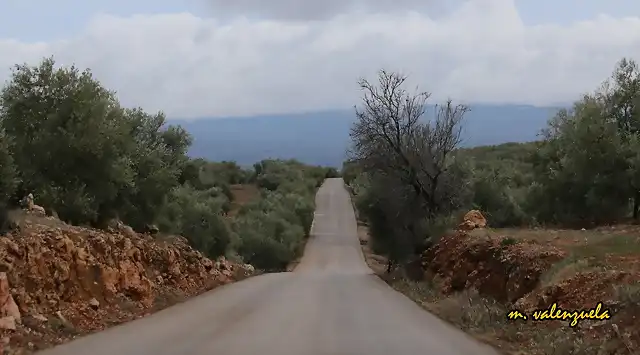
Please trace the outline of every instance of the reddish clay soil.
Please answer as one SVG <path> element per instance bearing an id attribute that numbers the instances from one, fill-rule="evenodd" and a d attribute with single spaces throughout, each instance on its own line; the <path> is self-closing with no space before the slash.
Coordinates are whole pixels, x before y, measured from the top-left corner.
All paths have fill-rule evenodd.
<path id="1" fill-rule="evenodd" d="M 66 225 L 59 221 L 45 225 L 23 221 L 19 230 L 0 237 L 0 302 L 0 346 L 7 352 L 16 354 L 33 351 L 64 342 L 81 335 L 101 330 L 113 325 L 141 317 L 221 285 L 250 276 L 253 270 L 249 265 L 234 264 L 224 259 L 210 260 L 189 246 L 183 237 L 173 237 L 160 242 L 148 235 L 104 231 Z"/>

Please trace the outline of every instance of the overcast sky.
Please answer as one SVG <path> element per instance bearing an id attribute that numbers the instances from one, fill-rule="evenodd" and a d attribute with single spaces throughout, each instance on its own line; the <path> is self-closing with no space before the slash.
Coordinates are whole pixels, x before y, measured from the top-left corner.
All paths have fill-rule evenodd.
<path id="1" fill-rule="evenodd" d="M 313 1 L 301 0 L 92 0 L 1 0 L 0 5 L 0 82 L 8 79 L 11 65 L 20 62 L 36 63 L 44 56 L 54 55 L 59 63 L 89 67 L 106 86 L 117 91 L 122 103 L 152 110 L 163 110 L 173 117 L 221 116 L 304 111 L 350 107 L 358 102 L 359 92 L 355 81 L 360 77 L 374 78 L 379 68 L 403 71 L 422 89 L 432 92 L 435 99 L 452 98 L 469 102 L 502 102 L 544 104 L 572 101 L 581 93 L 593 89 L 609 75 L 616 62 L 624 56 L 640 60 L 640 1 L 636 0 L 334 0 Z"/>

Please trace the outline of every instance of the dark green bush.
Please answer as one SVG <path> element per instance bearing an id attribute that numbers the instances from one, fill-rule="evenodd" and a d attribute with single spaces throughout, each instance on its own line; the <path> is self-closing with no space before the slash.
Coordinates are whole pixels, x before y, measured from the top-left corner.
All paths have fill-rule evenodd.
<path id="1" fill-rule="evenodd" d="M 315 192 L 318 185 L 324 180 L 325 174 L 324 168 L 306 166 L 296 161 L 266 160 L 255 165 L 256 176 L 255 180 L 263 190 L 261 198 L 246 205 L 240 210 L 233 223 L 234 233 L 238 236 L 237 247 L 237 253 L 246 261 L 259 268 L 266 270 L 282 270 L 301 253 L 313 220 L 315 205 Z"/>

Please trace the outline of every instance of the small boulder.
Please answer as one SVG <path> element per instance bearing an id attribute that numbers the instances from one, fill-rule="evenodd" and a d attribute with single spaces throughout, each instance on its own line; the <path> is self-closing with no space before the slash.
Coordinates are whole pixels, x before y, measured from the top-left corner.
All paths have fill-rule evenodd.
<path id="1" fill-rule="evenodd" d="M 471 210 L 464 215 L 463 222 L 458 226 L 458 230 L 465 231 L 469 231 L 474 229 L 483 228 L 487 227 L 487 221 L 480 211 L 476 210 Z"/>
<path id="2" fill-rule="evenodd" d="M 97 299 L 93 298 L 90 300 L 89 301 L 89 306 L 94 309 L 98 309 L 100 305 L 100 303 Z"/>
<path id="3" fill-rule="evenodd" d="M 245 270 L 250 274 L 254 273 L 255 271 L 255 269 L 252 265 L 248 264 L 243 264 L 242 267 Z"/>
<path id="4" fill-rule="evenodd" d="M 146 226 L 146 230 L 149 234 L 153 235 L 157 235 L 155 234 L 159 233 L 159 228 L 155 225 L 151 224 Z"/>

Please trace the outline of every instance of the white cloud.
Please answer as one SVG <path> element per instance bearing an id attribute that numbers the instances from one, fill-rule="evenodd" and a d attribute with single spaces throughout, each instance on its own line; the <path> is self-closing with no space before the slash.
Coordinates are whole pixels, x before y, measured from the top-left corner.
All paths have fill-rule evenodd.
<path id="1" fill-rule="evenodd" d="M 433 16 L 441 16 L 449 12 L 451 8 L 459 5 L 465 0 L 396 0 L 392 1 L 386 0 L 325 0 L 321 1 L 287 0 L 237 0 L 233 1 L 225 0 L 200 0 L 199 3 L 204 5 L 214 16 L 225 16 L 244 15 L 254 17 L 303 21 L 304 20 L 320 20 L 330 18 L 338 14 L 350 12 L 369 13 L 381 12 L 385 13 L 403 11 L 408 9 L 424 11 Z"/>
<path id="2" fill-rule="evenodd" d="M 486 0 L 467 2 L 448 16 L 434 20 L 418 12 L 358 13 L 336 15 L 323 20 L 307 21 L 262 20 L 253 22 L 239 16 L 223 22 L 190 14 L 144 15 L 123 18 L 105 15 L 94 17 L 83 32 L 72 38 L 50 43 L 21 43 L 14 40 L 0 40 L 0 81 L 9 78 L 11 64 L 22 62 L 36 63 L 41 57 L 53 54 L 59 63 L 90 67 L 105 85 L 117 91 L 124 105 L 140 105 L 149 110 L 161 109 L 174 117 L 213 116 L 302 111 L 353 106 L 358 100 L 357 79 L 361 76 L 373 77 L 380 67 L 404 71 L 421 88 L 432 92 L 437 100 L 449 96 L 471 102 L 520 102 L 543 104 L 571 101 L 582 92 L 593 89 L 608 76 L 617 60 L 625 55 L 640 60 L 640 18 L 614 18 L 602 16 L 586 21 L 564 26 L 524 26 L 511 0 Z"/>

